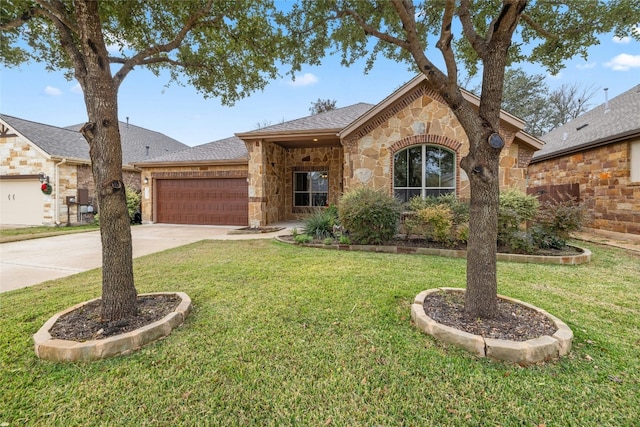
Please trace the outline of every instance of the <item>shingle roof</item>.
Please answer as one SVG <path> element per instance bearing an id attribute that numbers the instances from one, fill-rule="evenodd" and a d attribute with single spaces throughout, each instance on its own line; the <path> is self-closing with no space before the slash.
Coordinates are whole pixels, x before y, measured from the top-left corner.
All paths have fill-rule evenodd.
<path id="1" fill-rule="evenodd" d="M 81 159 L 89 159 L 89 147 L 86 141 L 79 132 L 35 122 L 1 114 L 0 117 L 10 126 L 49 155 L 54 156 Z"/>
<path id="2" fill-rule="evenodd" d="M 544 148 L 534 154 L 532 161 L 538 161 L 595 146 L 635 132 L 640 132 L 640 84 L 587 112 L 566 124 L 557 128 L 540 138 L 545 142 Z"/>
<path id="3" fill-rule="evenodd" d="M 170 153 L 187 149 L 189 146 L 180 142 L 161 133 L 120 121 L 119 126 L 121 137 L 123 156 L 123 163 L 130 164 Z M 84 124 L 76 124 L 65 128 L 70 130 L 79 131 Z"/>
<path id="4" fill-rule="evenodd" d="M 85 139 L 78 131 L 82 126 L 82 124 L 62 128 L 0 114 L 1 118 L 9 125 L 50 156 L 79 159 L 90 161 L 89 147 Z M 137 161 L 188 148 L 188 146 L 163 134 L 119 121 L 121 136 L 122 140 L 123 164 L 129 164 Z M 149 152 L 147 156 L 147 146 L 149 146 Z"/>
<path id="5" fill-rule="evenodd" d="M 249 135 L 254 133 L 263 134 L 272 132 L 277 133 L 291 131 L 331 130 L 332 129 L 341 130 L 373 107 L 374 105 L 366 103 L 358 103 L 353 105 L 332 110 L 314 115 L 308 116 L 247 132 L 240 133 L 243 135 Z"/>
<path id="6" fill-rule="evenodd" d="M 244 141 L 237 137 L 233 136 L 228 138 L 204 144 L 154 158 L 135 163 L 138 164 L 161 162 L 192 162 L 216 160 L 244 160 L 248 159 L 248 153 Z"/>

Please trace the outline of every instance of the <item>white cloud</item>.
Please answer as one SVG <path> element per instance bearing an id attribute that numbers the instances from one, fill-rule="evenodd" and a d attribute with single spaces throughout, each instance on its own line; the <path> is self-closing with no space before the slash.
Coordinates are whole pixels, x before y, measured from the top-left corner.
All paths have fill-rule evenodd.
<path id="1" fill-rule="evenodd" d="M 610 61 L 605 63 L 604 65 L 609 68 L 616 71 L 627 71 L 633 68 L 640 68 L 640 55 L 632 55 L 623 53 L 616 56 Z"/>
<path id="2" fill-rule="evenodd" d="M 623 37 L 619 37 L 615 36 L 613 38 L 614 43 L 623 44 L 627 44 L 631 42 L 631 37 L 627 36 Z"/>
<path id="3" fill-rule="evenodd" d="M 597 62 L 590 62 L 588 63 L 582 64 L 578 64 L 575 66 L 579 69 L 592 69 L 596 67 L 597 66 Z"/>
<path id="4" fill-rule="evenodd" d="M 62 95 L 62 91 L 59 89 L 55 87 L 50 86 L 46 86 L 44 90 L 44 94 L 50 96 L 58 96 Z"/>
<path id="5" fill-rule="evenodd" d="M 318 82 L 318 79 L 314 74 L 310 73 L 306 73 L 300 76 L 296 76 L 295 80 L 289 81 L 288 84 L 295 87 L 312 85 Z"/>
<path id="6" fill-rule="evenodd" d="M 71 88 L 71 92 L 77 94 L 82 94 L 83 92 L 81 87 L 79 83 L 77 83 Z"/>

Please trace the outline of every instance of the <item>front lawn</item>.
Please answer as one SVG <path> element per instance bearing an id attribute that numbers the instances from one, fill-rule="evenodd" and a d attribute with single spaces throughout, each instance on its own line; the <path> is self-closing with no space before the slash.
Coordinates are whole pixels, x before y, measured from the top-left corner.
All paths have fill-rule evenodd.
<path id="1" fill-rule="evenodd" d="M 28 227 L 6 228 L 0 229 L 0 243 L 5 243 L 9 242 L 33 239 L 54 236 L 64 234 L 69 234 L 92 231 L 99 231 L 99 224 L 83 224 L 85 225 L 61 226 L 57 227 L 51 226 L 38 226 Z"/>
<path id="2" fill-rule="evenodd" d="M 134 260 L 138 292 L 186 291 L 195 306 L 184 325 L 165 339 L 129 355 L 91 363 L 61 364 L 41 361 L 34 356 L 32 336 L 53 313 L 100 295 L 100 270 L 95 270 L 29 288 L 0 294 L 0 391 L 0 425 L 182 426 L 223 425 L 280 426 L 284 425 L 379 426 L 477 425 L 482 426 L 630 426 L 637 422 L 640 392 L 640 257 L 620 250 L 582 244 L 593 251 L 593 261 L 580 267 L 498 263 L 499 292 L 536 305 L 563 319 L 576 335 L 571 355 L 559 361 L 527 368 L 476 358 L 461 350 L 437 342 L 410 325 L 410 304 L 418 292 L 435 286 L 465 286 L 465 261 L 438 257 L 317 250 L 269 240 L 205 241 Z"/>

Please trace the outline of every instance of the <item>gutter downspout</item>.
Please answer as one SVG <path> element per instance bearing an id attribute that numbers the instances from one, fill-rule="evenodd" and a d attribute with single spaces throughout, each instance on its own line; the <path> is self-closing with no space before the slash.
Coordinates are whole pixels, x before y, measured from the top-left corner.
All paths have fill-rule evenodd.
<path id="1" fill-rule="evenodd" d="M 55 200 L 54 204 L 55 214 L 54 219 L 56 226 L 60 226 L 59 215 L 60 196 L 59 183 L 60 181 L 59 166 L 66 163 L 67 159 L 66 158 L 55 164 L 54 168 L 55 174 Z"/>

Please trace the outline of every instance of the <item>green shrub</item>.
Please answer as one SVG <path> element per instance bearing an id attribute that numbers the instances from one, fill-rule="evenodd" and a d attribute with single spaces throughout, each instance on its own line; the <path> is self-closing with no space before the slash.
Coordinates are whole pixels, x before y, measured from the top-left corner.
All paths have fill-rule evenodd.
<path id="1" fill-rule="evenodd" d="M 313 240 L 312 236 L 305 234 L 299 234 L 294 237 L 294 239 L 295 243 L 300 244 L 304 244 L 312 242 Z"/>
<path id="2" fill-rule="evenodd" d="M 448 242 L 453 240 L 452 230 L 453 222 L 453 214 L 451 210 L 448 206 L 442 204 L 431 207 L 427 207 L 417 211 L 415 216 L 420 223 L 420 227 L 423 231 L 423 234 L 426 239 L 438 242 Z"/>
<path id="3" fill-rule="evenodd" d="M 352 239 L 360 244 L 381 244 L 391 239 L 397 231 L 401 212 L 401 205 L 399 201 L 385 193 L 361 187 L 346 194 L 341 199 L 338 206 L 339 220 Z"/>
<path id="4" fill-rule="evenodd" d="M 518 190 L 514 189 L 510 189 L 500 193 L 500 203 L 498 217 L 498 244 L 504 246 L 510 247 L 515 234 L 526 228 L 526 222 L 532 220 L 538 211 L 539 207 L 539 202 L 535 196 L 525 194 Z"/>
<path id="5" fill-rule="evenodd" d="M 126 187 L 126 200 L 128 212 L 130 219 L 133 220 L 136 213 L 140 211 L 141 199 L 141 193 L 133 188 Z"/>
<path id="6" fill-rule="evenodd" d="M 323 242 L 325 246 L 326 245 L 332 245 L 334 241 L 333 240 L 332 238 L 328 237 L 326 238 L 325 238 Z"/>
<path id="7" fill-rule="evenodd" d="M 336 219 L 332 212 L 327 209 L 320 209 L 322 210 L 317 210 L 304 219 L 304 229 L 305 233 L 317 239 L 321 239 L 333 236 L 333 226 L 335 225 Z"/>
<path id="8" fill-rule="evenodd" d="M 459 242 L 467 243 L 468 242 L 469 234 L 469 224 L 468 222 L 464 222 L 455 226 L 454 235 L 455 240 Z"/>
<path id="9" fill-rule="evenodd" d="M 586 215 L 585 208 L 572 199 L 562 201 L 552 201 L 544 203 L 535 218 L 536 224 L 543 228 L 548 233 L 555 236 L 557 239 L 566 241 L 570 237 L 570 233 L 581 229 L 583 225 Z"/>
<path id="10" fill-rule="evenodd" d="M 341 235 L 339 238 L 339 243 L 343 245 L 350 245 L 351 243 L 351 241 L 349 237 L 345 235 Z"/>

